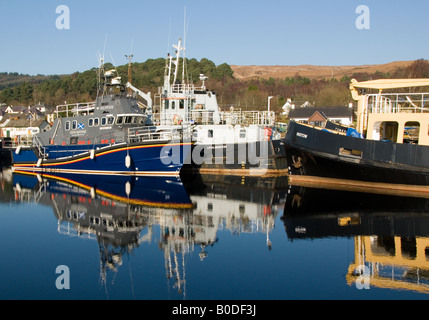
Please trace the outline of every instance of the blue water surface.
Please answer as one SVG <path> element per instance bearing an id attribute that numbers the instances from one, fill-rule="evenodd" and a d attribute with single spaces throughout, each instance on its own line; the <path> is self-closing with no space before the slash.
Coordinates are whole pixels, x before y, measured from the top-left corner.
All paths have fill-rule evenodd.
<path id="1" fill-rule="evenodd" d="M 289 214 L 287 203 L 288 190 L 251 190 L 252 196 L 247 198 L 243 195 L 249 192 L 249 187 L 233 186 L 235 192 L 243 196 L 234 198 L 228 191 L 229 186 L 222 185 L 216 189 L 210 184 L 208 192 L 196 194 L 188 193 L 191 207 L 145 206 L 102 192 L 101 187 L 91 196 L 91 189 L 63 180 L 58 187 L 50 189 L 56 182 L 36 182 L 30 189 L 15 185 L 10 180 L 3 190 L 3 197 L 0 206 L 0 300 L 16 299 L 119 300 L 233 300 L 358 299 L 428 299 L 428 279 L 429 261 L 426 257 L 416 270 L 410 267 L 418 260 L 413 258 L 406 269 L 409 276 L 394 280 L 370 278 L 370 289 L 359 289 L 353 280 L 348 282 L 349 269 L 355 262 L 356 244 L 370 236 L 374 245 L 381 237 L 392 239 L 401 235 L 325 234 L 319 219 L 332 219 L 332 215 L 324 216 L 299 216 L 299 223 L 289 231 L 290 223 L 297 221 L 295 216 Z M 107 227 L 88 232 L 84 227 L 91 223 L 90 216 L 121 218 L 124 213 L 133 221 L 145 221 L 138 225 L 109 231 Z M 63 275 L 56 273 L 57 266 L 68 266 L 70 289 L 57 288 L 57 279 Z M 323 236 L 307 235 L 313 223 Z M 134 230 L 134 240 L 126 242 L 125 235 Z M 337 229 L 339 218 L 347 217 L 344 213 L 332 220 Z M 365 263 L 380 270 L 382 263 Z M 425 240 L 424 234 L 416 234 L 415 238 Z M 279 201 L 269 203 L 275 195 Z M 367 217 L 361 216 L 360 221 L 364 222 Z M 24 197 L 26 191 L 32 196 Z M 265 192 L 268 196 L 258 197 Z"/>

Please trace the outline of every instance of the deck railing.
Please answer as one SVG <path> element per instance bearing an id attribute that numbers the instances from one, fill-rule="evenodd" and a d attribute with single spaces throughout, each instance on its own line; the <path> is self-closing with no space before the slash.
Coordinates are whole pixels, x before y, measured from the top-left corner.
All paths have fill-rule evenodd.
<path id="1" fill-rule="evenodd" d="M 63 117 L 73 117 L 81 115 L 88 114 L 94 110 L 95 108 L 95 102 L 91 102 L 87 103 L 77 103 L 71 104 L 59 105 L 56 107 L 55 116 L 56 118 Z"/>
<path id="2" fill-rule="evenodd" d="M 251 125 L 269 125 L 271 126 L 275 124 L 275 112 L 261 111 L 243 111 L 239 111 L 223 112 L 222 117 L 223 121 L 227 124 L 237 124 L 246 126 Z"/>
<path id="3" fill-rule="evenodd" d="M 171 92 L 174 93 L 190 93 L 196 91 L 205 91 L 205 87 L 196 87 L 195 85 L 191 84 L 175 84 L 171 86 Z"/>
<path id="4" fill-rule="evenodd" d="M 139 127 L 137 128 L 132 128 L 128 129 L 127 139 L 129 143 L 141 142 L 145 141 L 166 140 L 170 140 L 174 138 L 180 138 L 174 134 L 172 130 L 165 129 L 161 131 L 157 131 L 155 127 Z"/>
<path id="5" fill-rule="evenodd" d="M 366 96 L 366 100 L 365 102 L 368 108 L 368 113 L 384 113 L 424 113 L 429 112 L 429 93 L 388 93 L 386 94 L 370 94 Z"/>
<path id="6" fill-rule="evenodd" d="M 250 125 L 273 126 L 275 123 L 275 112 L 261 111 L 244 111 L 218 112 L 203 110 L 193 110 L 189 112 L 182 111 L 154 114 L 154 121 L 164 125 L 205 125 L 224 124 L 248 126 Z"/>

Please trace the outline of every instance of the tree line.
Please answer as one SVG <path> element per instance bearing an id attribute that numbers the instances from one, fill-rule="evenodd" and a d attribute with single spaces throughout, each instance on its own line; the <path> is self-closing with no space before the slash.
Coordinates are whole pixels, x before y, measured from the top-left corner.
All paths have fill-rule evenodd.
<path id="1" fill-rule="evenodd" d="M 354 78 L 360 81 L 388 78 L 429 78 L 429 62 L 422 59 L 414 61 L 409 67 L 397 69 L 393 72 L 357 73 L 345 76 L 340 79 L 311 79 L 297 75 L 281 79 L 257 79 L 242 81 L 234 78 L 233 71 L 227 63 L 216 66 L 211 60 L 204 58 L 199 61 L 195 59 L 186 59 L 185 67 L 186 81 L 198 85 L 200 73 L 210 77 L 206 82 L 206 87 L 217 93 L 219 105 L 225 110 L 232 106 L 246 110 L 255 110 L 266 109 L 268 96 L 274 96 L 271 102 L 272 110 L 279 112 L 289 97 L 297 105 L 306 102 L 316 106 L 338 106 L 347 105 L 352 101 L 349 89 L 350 80 Z M 84 72 L 78 72 L 68 75 L 44 76 L 40 75 L 34 76 L 23 75 L 14 73 L 0 73 L 0 104 L 27 105 L 34 105 L 40 103 L 53 107 L 60 104 L 93 101 L 97 93 L 97 68 L 93 68 Z M 132 85 L 145 92 L 158 92 L 158 87 L 163 85 L 166 58 L 150 59 L 142 63 L 132 63 L 131 70 Z M 124 84 L 128 81 L 128 64 L 116 68 L 108 62 L 105 66 L 106 70 L 116 69 Z M 182 70 L 183 59 L 179 70 Z"/>
<path id="2" fill-rule="evenodd" d="M 97 73 L 99 68 L 93 68 L 84 72 L 76 72 L 70 75 L 50 76 L 32 76 L 13 73 L 0 73 L 0 104 L 13 104 L 17 105 L 21 104 L 25 105 L 43 103 L 49 106 L 53 106 L 64 103 L 89 102 L 94 100 L 97 93 L 98 81 Z M 131 76 L 133 85 L 143 91 L 150 92 L 157 92 L 157 88 L 163 85 L 164 76 L 164 72 L 166 64 L 166 59 L 161 58 L 157 59 L 150 59 L 142 63 L 133 63 L 131 66 Z M 198 83 L 200 74 L 204 74 L 215 81 L 233 77 L 233 72 L 229 65 L 223 64 L 217 66 L 210 60 L 204 58 L 199 61 L 195 59 L 186 59 L 186 67 L 187 81 L 194 83 Z M 119 66 L 117 68 L 110 63 L 105 63 L 104 70 L 116 69 L 124 84 L 128 81 L 128 65 Z M 181 59 L 180 69 L 183 62 Z"/>

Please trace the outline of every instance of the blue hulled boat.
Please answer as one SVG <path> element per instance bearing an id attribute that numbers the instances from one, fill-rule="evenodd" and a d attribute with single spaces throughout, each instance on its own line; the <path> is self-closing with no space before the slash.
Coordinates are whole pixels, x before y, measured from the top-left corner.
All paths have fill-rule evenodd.
<path id="1" fill-rule="evenodd" d="M 57 106 L 54 121 L 51 130 L 34 135 L 32 146 L 20 146 L 12 153 L 12 165 L 14 170 L 36 172 L 52 173 L 97 174 L 118 174 L 150 176 L 178 176 L 183 164 L 191 150 L 191 143 L 184 141 L 182 134 L 176 130 L 160 129 L 152 125 L 152 112 L 151 107 L 147 107 L 137 100 L 137 94 L 128 93 L 125 86 L 121 84 L 121 78 L 115 75 L 115 70 L 105 71 L 101 63 L 99 79 L 103 79 L 100 83 L 96 101 L 91 103 L 85 103 Z"/>

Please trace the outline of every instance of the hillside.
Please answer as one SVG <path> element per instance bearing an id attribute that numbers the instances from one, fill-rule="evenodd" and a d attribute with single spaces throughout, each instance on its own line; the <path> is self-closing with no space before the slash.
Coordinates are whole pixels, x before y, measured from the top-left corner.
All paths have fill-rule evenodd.
<path id="1" fill-rule="evenodd" d="M 232 66 L 225 63 L 217 66 L 210 60 L 204 58 L 199 61 L 195 59 L 187 59 L 186 68 L 190 82 L 200 85 L 199 75 L 203 73 L 210 78 L 206 82 L 206 86 L 217 93 L 219 105 L 224 109 L 228 109 L 232 106 L 246 110 L 265 110 L 267 103 L 267 97 L 272 96 L 271 104 L 272 110 L 279 111 L 289 98 L 298 103 L 307 102 L 317 106 L 333 106 L 348 105 L 351 99 L 349 85 L 352 78 L 362 81 L 387 78 L 429 78 L 429 62 L 423 59 L 412 61 L 393 62 L 381 65 L 347 66 L 313 66 L 309 65 L 295 66 Z M 65 102 L 69 103 L 93 101 L 97 94 L 97 68 L 81 72 L 77 72 L 70 75 L 44 76 L 31 76 L 14 73 L 0 73 L 0 104 L 13 105 L 34 105 L 42 102 L 47 106 L 55 106 Z M 145 92 L 158 92 L 158 88 L 163 84 L 165 61 L 164 57 L 140 63 L 133 63 L 131 68 L 133 85 Z M 125 82 L 128 78 L 128 65 L 117 66 L 118 73 Z M 114 66 L 106 62 L 106 71 Z"/>
<path id="2" fill-rule="evenodd" d="M 26 74 L 0 72 L 0 91 L 6 88 L 10 88 L 13 87 L 18 86 L 22 83 L 27 82 L 27 83 L 36 84 L 40 83 L 44 81 L 60 79 L 59 75 L 50 76 L 40 75 L 33 76 Z"/>
<path id="3" fill-rule="evenodd" d="M 387 73 L 396 71 L 399 68 L 407 68 L 415 61 L 399 61 L 390 63 L 378 65 L 346 66 L 314 66 L 310 65 L 290 66 L 249 66 L 231 65 L 231 67 L 234 72 L 234 77 L 240 80 L 244 81 L 261 78 L 266 79 L 272 78 L 277 79 L 283 79 L 297 75 L 314 80 L 331 79 L 333 77 L 340 80 L 343 76 L 350 76 L 357 73 L 364 73 L 373 74 L 377 72 Z"/>

